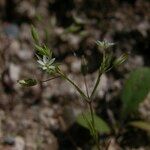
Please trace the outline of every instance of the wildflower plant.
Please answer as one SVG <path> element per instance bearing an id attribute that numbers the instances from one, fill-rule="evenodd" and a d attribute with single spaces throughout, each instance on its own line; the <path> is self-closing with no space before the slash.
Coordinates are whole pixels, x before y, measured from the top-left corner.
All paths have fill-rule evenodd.
<path id="1" fill-rule="evenodd" d="M 95 114 L 93 106 L 93 99 L 95 95 L 97 88 L 100 82 L 101 76 L 105 73 L 111 70 L 112 68 L 117 66 L 121 64 L 126 60 L 128 55 L 126 54 L 124 54 L 118 58 L 114 60 L 113 54 L 112 53 L 109 49 L 116 44 L 111 42 L 105 41 L 96 41 L 96 43 L 103 53 L 103 57 L 101 63 L 101 65 L 99 67 L 97 77 L 92 90 L 90 94 L 89 92 L 86 83 L 86 78 L 84 78 L 85 80 L 84 80 L 86 88 L 86 92 L 85 92 L 71 79 L 62 71 L 57 63 L 56 62 L 54 57 L 53 59 L 53 55 L 52 50 L 49 49 L 46 45 L 42 45 L 40 42 L 38 33 L 34 27 L 32 25 L 32 27 L 31 31 L 34 42 L 34 44 L 36 52 L 38 66 L 44 71 L 53 76 L 50 80 L 59 77 L 64 79 L 70 83 L 77 91 L 85 103 L 88 105 L 89 109 L 89 117 L 88 117 L 83 113 L 83 117 L 86 123 L 96 145 L 98 150 L 102 150 L 101 149 L 99 141 L 99 133 L 95 123 Z M 19 83 L 23 86 L 33 86 L 37 83 L 35 79 L 27 79 L 25 80 L 20 80 Z M 85 60 L 83 58 L 83 65 L 85 64 Z"/>

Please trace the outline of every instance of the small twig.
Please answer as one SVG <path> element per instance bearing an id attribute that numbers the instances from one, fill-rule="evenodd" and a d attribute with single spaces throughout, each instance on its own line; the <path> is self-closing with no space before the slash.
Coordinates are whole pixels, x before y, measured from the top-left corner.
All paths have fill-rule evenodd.
<path id="1" fill-rule="evenodd" d="M 87 83 L 86 76 L 83 76 L 85 87 L 88 99 L 89 97 L 90 99 L 88 88 Z"/>
<path id="2" fill-rule="evenodd" d="M 94 113 L 94 112 L 92 104 L 92 101 L 91 101 L 87 104 L 89 104 L 89 106 L 91 114 L 92 124 L 94 128 L 95 126 Z"/>
<path id="3" fill-rule="evenodd" d="M 88 103 L 90 111 L 91 117 L 91 121 L 94 134 L 94 139 L 98 150 L 101 150 L 99 143 L 98 137 L 98 133 L 96 129 L 95 123 L 94 112 L 92 102 L 94 101 L 90 100 Z"/>
<path id="4" fill-rule="evenodd" d="M 102 74 L 100 70 L 99 73 L 94 87 L 90 97 L 92 100 L 92 98 L 94 95 L 99 84 L 100 80 Z"/>
<path id="5" fill-rule="evenodd" d="M 42 82 L 47 82 L 60 77 L 61 76 L 57 76 L 55 77 L 54 77 L 41 81 Z"/>
<path id="6" fill-rule="evenodd" d="M 86 102 L 90 101 L 89 100 L 89 99 L 84 93 L 78 86 L 79 85 L 77 85 L 68 77 L 67 76 L 67 75 L 63 73 L 59 70 L 58 72 L 60 75 L 62 77 L 72 84 L 81 96 L 84 100 L 85 99 Z"/>

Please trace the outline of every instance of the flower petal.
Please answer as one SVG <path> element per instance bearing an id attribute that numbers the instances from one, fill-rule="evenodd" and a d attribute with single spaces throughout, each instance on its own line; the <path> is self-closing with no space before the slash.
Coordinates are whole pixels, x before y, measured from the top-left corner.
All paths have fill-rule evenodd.
<path id="1" fill-rule="evenodd" d="M 49 61 L 49 65 L 53 64 L 53 63 L 55 60 L 55 58 L 54 58 Z"/>
<path id="2" fill-rule="evenodd" d="M 55 68 L 55 66 L 49 66 L 49 69 L 54 70 Z"/>
<path id="3" fill-rule="evenodd" d="M 41 68 L 44 70 L 46 70 L 48 68 L 45 66 Z"/>
<path id="4" fill-rule="evenodd" d="M 45 64 L 48 63 L 49 60 L 48 60 L 47 56 L 44 55 L 43 57 L 43 61 Z"/>
<path id="5" fill-rule="evenodd" d="M 43 66 L 44 65 L 45 65 L 43 61 L 41 60 L 37 60 L 38 63 Z"/>

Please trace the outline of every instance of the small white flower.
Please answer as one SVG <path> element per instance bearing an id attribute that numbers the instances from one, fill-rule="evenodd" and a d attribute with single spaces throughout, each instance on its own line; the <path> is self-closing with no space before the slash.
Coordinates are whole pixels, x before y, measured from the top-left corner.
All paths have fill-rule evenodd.
<path id="1" fill-rule="evenodd" d="M 96 41 L 97 45 L 101 47 L 99 48 L 106 49 L 115 45 L 116 44 L 111 42 L 105 41 Z"/>
<path id="2" fill-rule="evenodd" d="M 39 60 L 37 61 L 42 69 L 45 70 L 51 71 L 55 71 L 56 68 L 54 64 L 55 58 L 53 58 L 51 59 L 44 55 L 43 58 L 44 59 L 42 59 L 38 57 Z"/>

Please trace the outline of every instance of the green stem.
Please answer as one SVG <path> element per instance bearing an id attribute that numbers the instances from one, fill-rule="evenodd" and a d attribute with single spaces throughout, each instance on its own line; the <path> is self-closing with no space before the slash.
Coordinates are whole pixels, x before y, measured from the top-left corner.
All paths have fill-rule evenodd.
<path id="1" fill-rule="evenodd" d="M 92 100 L 91 99 L 88 103 L 90 109 L 91 119 L 91 123 L 93 131 L 93 138 L 95 142 L 96 146 L 98 150 L 102 150 L 101 149 L 99 144 L 98 133 L 96 129 L 94 116 L 94 112 L 92 104 Z"/>
<path id="2" fill-rule="evenodd" d="M 60 77 L 61 76 L 57 76 L 44 80 L 40 81 L 42 82 L 47 82 Z"/>
<path id="3" fill-rule="evenodd" d="M 92 123 L 93 127 L 95 127 L 94 112 L 92 104 L 92 101 L 91 101 L 88 103 L 89 105 L 91 115 Z"/>
<path id="4" fill-rule="evenodd" d="M 95 84 L 95 85 L 91 94 L 90 99 L 94 96 L 96 90 L 99 84 L 100 80 L 102 74 L 100 70 Z"/>
<path id="5" fill-rule="evenodd" d="M 59 70 L 58 73 L 65 79 L 73 85 L 78 92 L 82 97 L 82 98 L 86 100 L 87 103 L 89 101 L 89 99 L 79 87 L 69 78 L 66 76 L 68 75 L 66 75 Z"/>
<path id="6" fill-rule="evenodd" d="M 88 88 L 86 77 L 87 76 L 83 76 L 84 81 L 85 85 L 86 93 L 88 98 L 90 98 Z"/>

